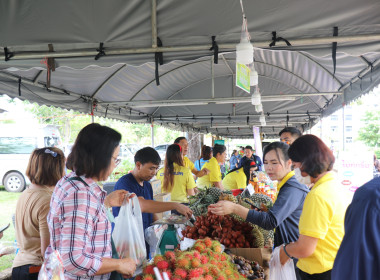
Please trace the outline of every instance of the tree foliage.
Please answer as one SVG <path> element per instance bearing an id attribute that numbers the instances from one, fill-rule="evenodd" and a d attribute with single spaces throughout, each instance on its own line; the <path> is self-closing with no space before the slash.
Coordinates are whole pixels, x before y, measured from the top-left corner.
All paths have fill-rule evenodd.
<path id="1" fill-rule="evenodd" d="M 29 111 L 38 119 L 39 123 L 56 125 L 60 131 L 63 142 L 66 144 L 74 142 L 80 130 L 92 121 L 92 117 L 88 114 L 81 113 L 76 111 L 63 109 L 45 105 L 41 106 L 36 103 L 32 104 L 27 101 L 24 101 L 25 109 Z M 151 125 L 147 124 L 134 124 L 116 120 L 94 116 L 94 122 L 111 127 L 122 134 L 122 143 L 136 143 L 141 147 L 151 145 Z M 165 127 L 154 125 L 154 144 L 172 143 L 178 136 L 182 135 L 182 132 L 174 131 L 165 128 Z"/>
<path id="2" fill-rule="evenodd" d="M 361 120 L 364 122 L 364 126 L 360 128 L 359 133 L 359 140 L 363 141 L 366 145 L 373 148 L 377 148 L 380 147 L 380 111 L 376 110 L 377 111 L 366 111 L 363 119 Z"/>

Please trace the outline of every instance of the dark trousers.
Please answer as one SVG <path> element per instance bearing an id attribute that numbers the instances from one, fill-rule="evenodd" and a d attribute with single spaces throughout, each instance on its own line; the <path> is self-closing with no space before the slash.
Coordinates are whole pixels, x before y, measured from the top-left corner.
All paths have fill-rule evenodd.
<path id="1" fill-rule="evenodd" d="M 309 274 L 300 270 L 299 269 L 299 273 L 300 275 L 302 280 L 331 280 L 331 271 L 333 270 L 329 270 L 325 272 L 317 274 Z"/>
<path id="2" fill-rule="evenodd" d="M 29 268 L 35 265 L 22 265 L 24 266 L 14 267 L 12 270 L 12 280 L 37 280 L 38 278 L 38 272 L 36 273 L 29 273 Z"/>

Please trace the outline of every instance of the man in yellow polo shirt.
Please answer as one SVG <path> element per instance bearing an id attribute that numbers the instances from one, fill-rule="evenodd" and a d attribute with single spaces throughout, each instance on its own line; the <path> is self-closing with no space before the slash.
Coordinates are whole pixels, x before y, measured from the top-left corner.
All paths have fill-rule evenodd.
<path id="1" fill-rule="evenodd" d="M 216 145 L 213 148 L 213 156 L 209 161 L 204 164 L 201 171 L 205 170 L 203 169 L 208 169 L 209 173 L 202 177 L 198 179 L 196 183 L 198 188 L 213 187 L 213 186 L 222 189 L 224 189 L 222 182 L 222 177 L 220 168 L 220 164 L 224 163 L 226 158 L 226 147 L 223 145 L 214 144 Z"/>
<path id="2" fill-rule="evenodd" d="M 195 167 L 193 162 L 187 157 L 188 149 L 188 142 L 186 138 L 184 137 L 179 137 L 175 139 L 174 143 L 180 145 L 182 149 L 183 162 L 184 162 L 185 167 L 189 168 L 192 173 L 197 177 L 202 177 L 210 172 L 209 171 L 207 168 L 202 168 L 202 170 L 198 171 Z"/>

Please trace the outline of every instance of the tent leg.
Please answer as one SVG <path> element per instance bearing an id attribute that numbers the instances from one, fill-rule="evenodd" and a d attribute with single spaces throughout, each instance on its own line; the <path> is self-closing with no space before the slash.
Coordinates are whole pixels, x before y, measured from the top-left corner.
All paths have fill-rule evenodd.
<path id="1" fill-rule="evenodd" d="M 154 147 L 154 125 L 152 122 L 151 127 L 151 146 Z"/>

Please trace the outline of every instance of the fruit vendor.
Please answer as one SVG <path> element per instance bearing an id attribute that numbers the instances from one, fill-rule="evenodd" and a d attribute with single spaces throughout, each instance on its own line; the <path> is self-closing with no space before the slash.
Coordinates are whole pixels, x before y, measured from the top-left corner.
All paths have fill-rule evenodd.
<path id="1" fill-rule="evenodd" d="M 152 224 L 158 218 L 152 213 L 159 213 L 167 211 L 174 210 L 188 217 L 192 216 L 192 212 L 189 207 L 175 202 L 161 202 L 153 200 L 153 190 L 151 185 L 149 182 L 155 175 L 159 166 L 161 159 L 157 151 L 150 147 L 145 147 L 136 152 L 134 159 L 135 163 L 135 167 L 131 173 L 125 175 L 118 180 L 113 190 L 126 190 L 131 193 L 135 193 L 139 199 L 141 209 L 142 213 L 143 227 L 144 230 Z M 121 207 L 113 207 L 113 213 L 114 217 L 118 216 Z M 149 246 L 146 242 L 147 252 L 149 256 Z"/>
<path id="2" fill-rule="evenodd" d="M 262 171 L 262 162 L 259 156 L 255 155 L 254 156 L 254 151 L 252 147 L 253 146 L 246 146 L 244 150 L 245 156 L 243 156 L 239 163 L 238 167 L 242 167 L 245 161 L 247 160 L 251 160 L 256 162 L 256 167 L 257 165 L 258 169 L 257 171 Z"/>
<path id="3" fill-rule="evenodd" d="M 352 279 L 356 280 L 363 279 L 374 279 L 380 275 L 380 209 L 380 178 L 375 178 L 358 189 L 355 193 L 351 204 L 346 211 L 345 220 L 345 234 L 335 260 L 331 279 L 335 280 L 342 279 Z"/>
<path id="4" fill-rule="evenodd" d="M 214 148 L 213 149 L 213 157 L 206 163 L 204 165 L 202 169 L 208 169 L 210 173 L 200 178 L 198 178 L 197 183 L 196 182 L 198 188 L 201 188 L 213 186 L 222 189 L 224 189 L 222 182 L 222 176 L 220 168 L 220 164 L 224 164 L 226 157 L 226 147 L 223 145 L 215 144 Z"/>
<path id="5" fill-rule="evenodd" d="M 267 212 L 261 212 L 254 210 L 250 210 L 238 204 L 228 201 L 220 201 L 216 204 L 210 206 L 211 212 L 218 215 L 225 215 L 233 213 L 240 216 L 247 221 L 257 225 L 267 230 L 271 230 L 275 229 L 274 240 L 274 246 L 276 247 L 282 244 L 292 242 L 297 240 L 299 236 L 298 225 L 302 210 L 305 198 L 309 191 L 307 187 L 299 183 L 294 176 L 294 172 L 291 170 L 292 162 L 289 158 L 288 153 L 289 146 L 282 142 L 273 142 L 265 147 L 263 155 L 265 169 L 271 180 L 278 180 L 278 188 L 279 192 L 276 200 L 272 208 Z M 296 278 L 300 279 L 298 274 Z"/>
<path id="6" fill-rule="evenodd" d="M 188 196 L 196 195 L 194 190 L 196 186 L 194 179 L 189 168 L 185 167 L 183 163 L 183 159 L 181 153 L 181 146 L 178 144 L 172 144 L 167 148 L 165 160 L 165 166 L 157 172 L 157 177 L 161 182 L 161 188 L 163 193 L 171 193 L 171 201 L 174 201 L 182 203 L 188 203 Z"/>
<path id="7" fill-rule="evenodd" d="M 302 279 L 331 279 L 331 270 L 338 250 L 344 234 L 344 218 L 347 207 L 350 201 L 345 193 L 346 190 L 340 187 L 332 171 L 335 158 L 331 150 L 318 137 L 309 134 L 300 137 L 289 147 L 289 156 L 293 162 L 294 166 L 300 168 L 303 176 L 309 175 L 314 185 L 312 189 L 306 198 L 300 219 L 299 226 L 300 237 L 296 242 L 288 244 L 284 244 L 280 251 L 280 257 L 281 263 L 285 263 L 290 257 L 299 259 L 297 266 L 299 269 Z"/>
<path id="8" fill-rule="evenodd" d="M 202 170 L 198 171 L 195 167 L 194 163 L 187 157 L 188 149 L 188 142 L 186 138 L 184 137 L 179 137 L 175 139 L 174 144 L 178 144 L 180 145 L 182 149 L 182 153 L 184 165 L 185 167 L 189 168 L 192 173 L 198 178 L 208 174 L 209 172 L 210 171 L 206 168 L 202 168 Z"/>
<path id="9" fill-rule="evenodd" d="M 252 161 L 245 161 L 244 166 L 237 168 L 232 169 L 225 177 L 222 182 L 225 189 L 228 190 L 243 188 L 245 188 L 249 183 L 250 176 L 253 171 L 257 170 L 256 162 Z"/>

